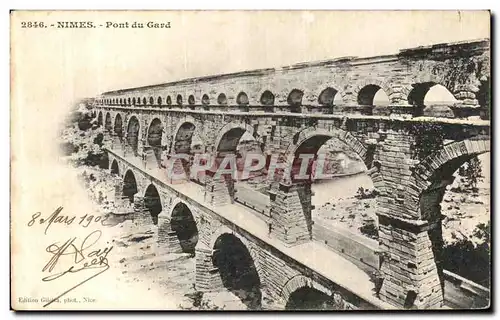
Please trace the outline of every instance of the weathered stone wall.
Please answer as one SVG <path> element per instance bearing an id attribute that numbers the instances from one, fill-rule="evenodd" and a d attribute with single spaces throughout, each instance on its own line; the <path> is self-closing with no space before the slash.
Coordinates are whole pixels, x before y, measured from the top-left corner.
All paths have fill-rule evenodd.
<path id="1" fill-rule="evenodd" d="M 281 162 L 291 166 L 297 151 L 306 141 L 319 146 L 329 138 L 335 137 L 349 145 L 364 162 L 379 194 L 377 201 L 383 281 L 380 293 L 382 298 L 399 307 L 431 308 L 440 306 L 443 302 L 441 256 L 442 242 L 439 204 L 450 174 L 469 158 L 489 151 L 489 122 L 472 120 L 445 119 L 441 117 L 466 117 L 480 114 L 478 108 L 489 77 L 489 43 L 485 41 L 402 50 L 398 55 L 358 59 L 346 59 L 313 64 L 298 65 L 277 70 L 271 69 L 182 81 L 169 84 L 105 93 L 98 100 L 97 108 L 106 128 L 112 132 L 105 135 L 105 144 L 117 149 L 117 144 L 130 155 L 130 146 L 126 144 L 130 120 L 135 116 L 139 123 L 138 157 L 146 163 L 148 151 L 148 128 L 156 117 L 162 122 L 161 147 L 164 151 L 163 157 L 175 153 L 175 145 L 194 136 L 201 138 L 205 152 L 235 151 L 234 142 L 224 145 L 225 134 L 233 129 L 251 134 L 258 142 L 266 155 L 281 153 Z M 312 239 L 310 191 L 282 177 L 285 188 L 276 189 L 271 201 L 270 235 L 291 246 Z M 197 248 L 199 270 L 212 273 L 199 281 L 215 284 L 217 271 L 208 266 L 211 247 L 212 232 L 227 224 L 195 202 L 183 199 L 192 206 L 197 221 L 203 228 Z M 423 101 L 423 94 L 434 83 L 445 85 L 459 101 L 457 105 L 440 108 L 426 108 L 423 113 L 434 117 L 420 119 L 416 108 L 407 106 L 409 97 Z M 232 202 L 234 195 L 232 180 L 222 184 L 209 181 L 205 189 L 206 203 L 214 206 Z M 360 92 L 368 85 L 379 85 L 389 96 L 391 107 L 377 106 L 368 112 L 366 106 L 359 106 Z M 256 253 L 261 270 L 281 266 L 283 262 L 268 256 L 272 250 L 254 239 L 247 242 L 247 246 L 259 245 L 250 251 Z M 325 111 L 318 107 L 320 93 L 327 87 L 335 88 L 342 97 L 342 103 Z M 290 108 L 288 98 L 293 89 L 302 90 L 301 108 Z M 273 273 L 263 277 L 269 288 L 283 285 L 283 279 Z M 151 182 L 142 175 L 138 179 L 138 203 Z M 122 119 L 124 139 L 119 140 L 114 132 L 118 113 Z M 185 123 L 193 123 L 194 131 L 180 133 L 191 137 L 178 138 L 180 127 Z M 248 95 L 249 104 L 237 106 L 237 96 L 242 90 Z M 260 100 L 266 89 L 274 93 L 274 102 Z M 128 167 L 120 163 L 119 171 L 122 178 Z M 246 232 L 232 227 L 233 231 L 248 239 Z M 298 268 L 296 264 L 284 277 L 288 279 Z M 162 193 L 169 204 L 174 195 Z M 205 93 L 205 103 L 199 102 Z M 129 98 L 137 103 L 128 103 Z"/>
<path id="2" fill-rule="evenodd" d="M 151 179 L 148 175 L 128 164 L 120 158 L 109 153 L 109 162 L 117 161 L 120 169 L 122 180 L 126 171 L 132 170 L 138 185 L 138 192 L 135 197 L 135 202 L 139 202 L 150 182 L 157 188 L 160 194 L 163 209 L 158 218 L 158 242 L 173 252 L 179 252 L 180 249 L 170 227 L 170 216 L 174 207 L 181 202 L 187 205 L 195 219 L 199 233 L 198 243 L 196 247 L 196 287 L 202 291 L 214 291 L 222 288 L 222 283 L 217 268 L 213 267 L 212 257 L 215 240 L 222 234 L 227 233 L 235 235 L 244 243 L 253 259 L 261 282 L 261 290 L 272 297 L 278 297 L 273 306 L 285 306 L 291 293 L 303 286 L 314 288 L 332 297 L 339 309 L 378 308 L 366 302 L 350 292 L 337 286 L 329 280 L 312 271 L 305 266 L 297 262 L 236 226 L 229 223 L 202 205 L 167 188 L 160 182 Z"/>
<path id="3" fill-rule="evenodd" d="M 291 91 L 297 89 L 303 92 L 302 105 L 318 105 L 318 99 L 321 92 L 328 87 L 334 88 L 342 98 L 342 106 L 358 106 L 359 91 L 368 85 L 376 85 L 382 88 L 388 96 L 391 105 L 407 105 L 409 95 L 416 83 L 434 83 L 443 85 L 459 100 L 462 106 L 475 106 L 479 105 L 478 96 L 481 84 L 489 79 L 489 41 L 477 41 L 467 43 L 446 44 L 403 50 L 398 54 L 368 58 L 345 58 L 315 63 L 307 63 L 276 69 L 267 69 L 185 80 L 161 85 L 108 92 L 103 94 L 99 99 L 106 99 L 106 104 L 121 105 L 129 105 L 129 98 L 136 100 L 135 106 L 168 105 L 167 100 L 173 105 L 181 105 L 186 108 L 194 108 L 203 105 L 202 96 L 207 95 L 209 105 L 218 108 L 235 109 L 231 106 L 238 106 L 237 97 L 240 92 L 246 92 L 250 106 L 262 105 L 260 100 L 264 92 L 268 90 L 274 93 L 274 106 L 289 108 L 288 98 Z M 223 101 L 218 99 L 221 92 L 227 98 Z M 179 95 L 183 103 L 177 101 Z"/>

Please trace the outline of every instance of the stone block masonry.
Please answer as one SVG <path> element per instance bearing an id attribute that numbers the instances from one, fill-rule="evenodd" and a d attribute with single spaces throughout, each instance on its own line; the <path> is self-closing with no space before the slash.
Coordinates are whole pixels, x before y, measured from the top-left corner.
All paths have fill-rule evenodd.
<path id="1" fill-rule="evenodd" d="M 312 221 L 311 214 L 313 207 L 311 204 L 311 187 L 310 183 L 302 183 L 289 185 L 285 184 L 280 184 L 278 189 L 275 194 L 271 193 L 270 196 L 271 203 L 270 210 L 270 234 L 278 238 L 288 245 L 294 245 L 312 240 Z"/>
<path id="2" fill-rule="evenodd" d="M 156 141 L 161 141 L 162 157 L 168 157 L 180 150 L 192 155 L 192 141 L 198 141 L 197 151 L 216 154 L 220 152 L 236 153 L 238 142 L 245 133 L 254 138 L 265 156 L 280 154 L 280 164 L 292 167 L 297 155 L 305 151 L 317 151 L 325 142 L 334 137 L 344 142 L 364 161 L 378 193 L 376 210 L 379 221 L 379 247 L 383 280 L 379 294 L 383 300 L 398 308 L 438 308 L 443 304 L 442 249 L 440 202 L 451 173 L 470 158 L 489 151 L 490 123 L 487 118 L 489 86 L 489 40 L 474 41 L 401 50 L 398 54 L 366 58 L 348 58 L 290 66 L 285 68 L 259 70 L 191 79 L 165 84 L 107 92 L 96 98 L 96 114 L 105 128 L 104 141 L 106 148 L 113 148 L 111 130 L 125 133 L 123 153 L 138 159 L 151 148 L 149 128 L 152 122 L 161 123 L 162 131 L 155 131 Z M 278 170 L 279 181 L 270 181 L 270 218 L 266 221 L 269 237 L 291 247 L 311 241 L 313 227 L 310 183 L 297 183 Z M 234 182 L 231 178 L 215 179 L 212 171 L 208 172 L 203 192 L 203 203 L 215 207 L 234 203 Z M 257 252 L 266 287 L 277 291 L 292 275 L 283 265 L 283 261 L 276 260 L 262 248 Z M 221 284 L 210 260 L 212 248 L 198 247 L 196 251 L 197 285 L 205 290 L 214 290 Z M 456 103 L 442 107 L 424 106 L 425 93 L 435 84 L 442 84 L 457 99 Z M 382 88 L 389 98 L 389 106 L 374 106 L 374 94 Z M 165 227 L 165 234 L 160 236 L 175 249 L 175 236 Z M 144 210 L 140 194 L 133 201 L 138 210 Z M 140 193 L 150 181 L 138 181 Z M 307 275 L 308 269 L 291 268 L 302 275 Z M 290 284 L 306 284 L 306 280 L 293 280 Z M 120 167 L 120 176 L 124 175 L 125 167 Z"/>

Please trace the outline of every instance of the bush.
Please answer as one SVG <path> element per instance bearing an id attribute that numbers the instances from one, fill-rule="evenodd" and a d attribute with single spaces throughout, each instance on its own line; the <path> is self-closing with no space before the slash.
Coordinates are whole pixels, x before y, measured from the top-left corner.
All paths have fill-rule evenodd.
<path id="1" fill-rule="evenodd" d="M 60 145 L 63 155 L 68 156 L 79 151 L 79 147 L 71 142 L 65 142 Z"/>
<path id="2" fill-rule="evenodd" d="M 357 192 L 355 196 L 355 198 L 362 200 L 363 199 L 367 199 L 376 198 L 379 194 L 375 189 L 371 190 L 363 188 L 364 187 L 359 187 Z"/>
<path id="3" fill-rule="evenodd" d="M 463 239 L 450 245 L 444 247 L 444 255 L 443 268 L 486 287 L 490 288 L 490 274 L 491 270 L 490 251 L 490 223 L 486 224 L 478 224 L 475 230 L 474 236 L 485 241 L 476 246 L 468 239 Z"/>
<path id="4" fill-rule="evenodd" d="M 459 169 L 459 175 L 464 177 L 465 188 L 471 190 L 475 193 L 479 192 L 478 191 L 477 184 L 482 181 L 482 171 L 481 164 L 480 160 L 476 157 L 472 158 L 461 167 Z"/>
<path id="5" fill-rule="evenodd" d="M 102 133 L 100 133 L 94 138 L 93 143 L 99 145 L 101 148 L 103 145 L 103 141 L 104 137 Z"/>
<path id="6" fill-rule="evenodd" d="M 371 222 L 366 224 L 359 228 L 360 232 L 364 235 L 368 236 L 370 238 L 377 240 L 378 238 L 378 229 L 374 222 L 373 221 Z"/>

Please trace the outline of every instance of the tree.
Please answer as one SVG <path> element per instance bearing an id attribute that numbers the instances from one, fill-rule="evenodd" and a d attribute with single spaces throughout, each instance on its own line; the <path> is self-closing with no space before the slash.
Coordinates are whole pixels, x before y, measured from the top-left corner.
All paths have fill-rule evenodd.
<path id="1" fill-rule="evenodd" d="M 478 192 L 477 183 L 483 180 L 481 164 L 480 160 L 476 157 L 473 157 L 462 166 L 459 170 L 459 174 L 465 178 L 465 185 L 467 189 L 471 189 L 474 192 Z"/>

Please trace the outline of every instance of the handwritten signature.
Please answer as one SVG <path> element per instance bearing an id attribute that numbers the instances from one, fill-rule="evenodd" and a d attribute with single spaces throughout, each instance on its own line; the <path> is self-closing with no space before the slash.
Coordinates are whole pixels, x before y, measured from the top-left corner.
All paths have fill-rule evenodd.
<path id="1" fill-rule="evenodd" d="M 46 282 L 55 280 L 61 278 L 67 274 L 81 272 L 81 271 L 94 269 L 99 271 L 91 276 L 67 290 L 47 303 L 43 307 L 47 306 L 86 282 L 98 276 L 110 268 L 107 257 L 113 248 L 113 246 L 102 249 L 91 250 L 90 248 L 98 242 L 102 234 L 101 230 L 96 230 L 91 233 L 84 239 L 79 247 L 74 243 L 78 242 L 76 237 L 70 238 L 62 244 L 57 243 L 50 244 L 45 251 L 53 255 L 41 271 L 51 273 L 62 256 L 69 256 L 73 258 L 73 265 L 66 270 L 62 272 L 51 274 L 43 278 L 42 281 Z"/>

